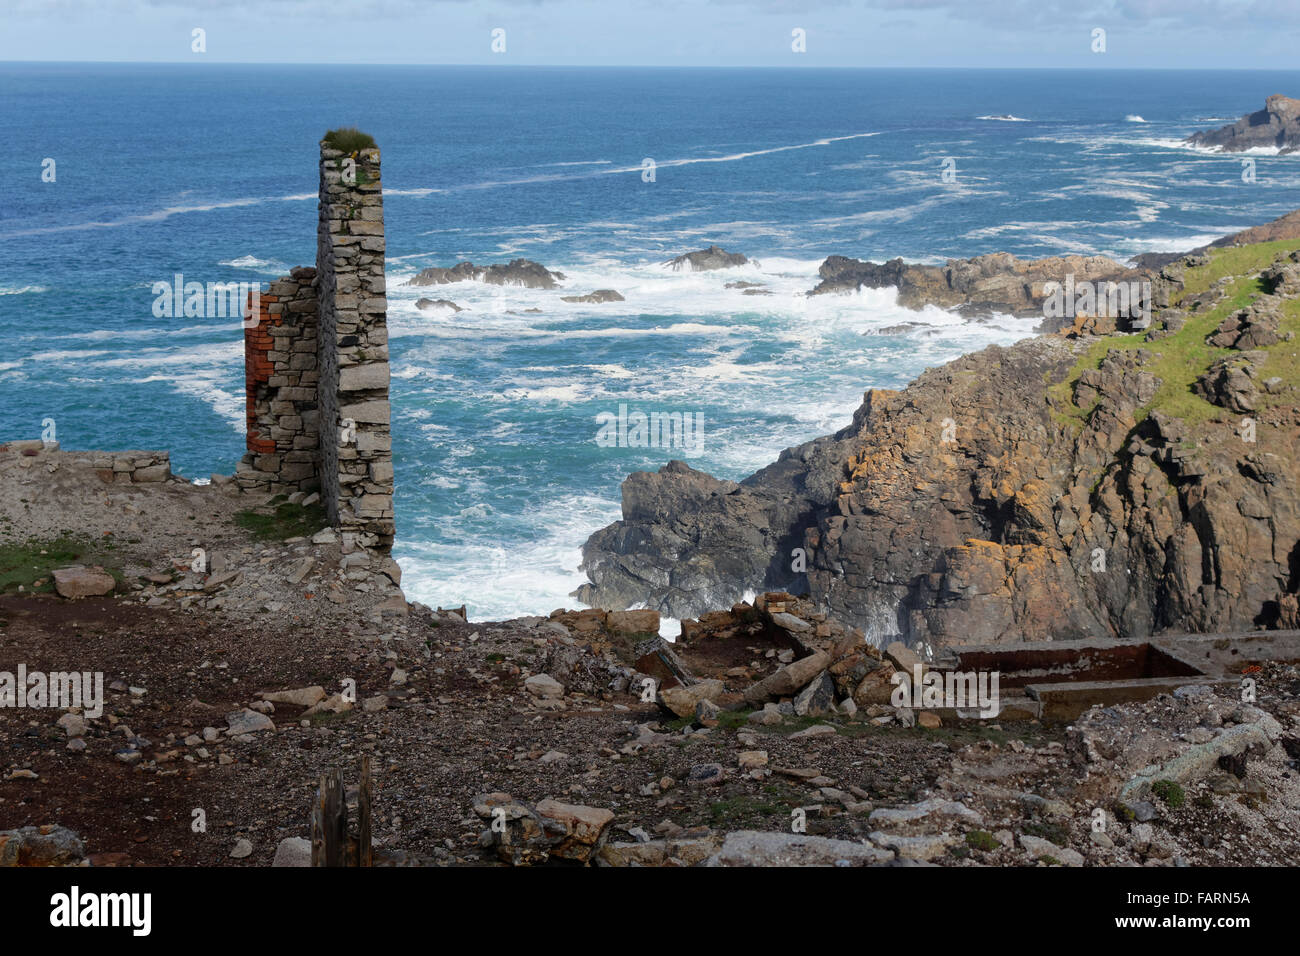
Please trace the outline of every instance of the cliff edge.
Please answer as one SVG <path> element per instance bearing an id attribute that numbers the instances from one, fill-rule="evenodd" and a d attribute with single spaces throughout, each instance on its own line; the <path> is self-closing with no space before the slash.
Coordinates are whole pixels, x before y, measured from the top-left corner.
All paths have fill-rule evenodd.
<path id="1" fill-rule="evenodd" d="M 593 534 L 584 549 L 582 601 L 614 609 L 639 604 L 687 618 L 767 588 L 806 593 L 829 612 L 864 629 L 873 642 L 941 645 L 1094 637 L 1140 637 L 1163 631 L 1201 632 L 1293 624 L 1300 579 L 1300 518 L 1296 463 L 1300 453 L 1300 374 L 1294 337 L 1300 326 L 1300 239 L 1293 237 L 1194 254 L 1165 266 L 1156 277 L 1165 301 L 1148 329 L 1129 333 L 1049 335 L 981 351 L 927 371 L 903 391 L 871 390 L 845 430 L 783 452 L 778 461 L 739 483 L 720 481 L 678 462 L 625 481 L 623 519 Z"/>

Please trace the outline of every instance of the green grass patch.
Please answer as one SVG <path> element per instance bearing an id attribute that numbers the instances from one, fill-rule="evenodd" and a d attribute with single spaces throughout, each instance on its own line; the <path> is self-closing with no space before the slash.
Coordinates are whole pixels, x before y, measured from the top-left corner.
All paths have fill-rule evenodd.
<path id="1" fill-rule="evenodd" d="M 1192 385 L 1216 360 L 1241 353 L 1208 345 L 1205 340 L 1226 317 L 1248 305 L 1266 290 L 1257 274 L 1282 254 L 1300 248 L 1299 240 L 1286 240 L 1214 251 L 1209 265 L 1188 269 L 1179 303 L 1205 292 L 1221 278 L 1236 276 L 1228 288 L 1228 296 L 1214 308 L 1188 317 L 1183 329 L 1169 337 L 1148 342 L 1144 333 L 1105 337 L 1089 345 L 1063 380 L 1048 387 L 1054 419 L 1079 431 L 1092 410 L 1079 408 L 1072 403 L 1075 385 L 1084 371 L 1099 368 L 1109 351 L 1147 349 L 1154 357 L 1143 367 L 1162 381 L 1152 402 L 1138 410 L 1137 421 L 1142 421 L 1155 409 L 1195 425 L 1223 416 L 1226 412 L 1192 392 Z M 1293 342 L 1281 342 L 1264 350 L 1269 356 L 1262 370 L 1265 378 L 1278 376 L 1293 384 L 1300 381 L 1300 363 Z M 1284 305 L 1284 329 L 1300 332 L 1300 303 L 1293 299 Z"/>
<path id="2" fill-rule="evenodd" d="M 285 540 L 289 538 L 312 535 L 325 526 L 328 520 L 323 506 L 318 503 L 305 507 L 278 500 L 279 496 L 261 508 L 244 510 L 237 513 L 235 517 L 236 525 L 250 532 L 257 540 Z"/>
<path id="3" fill-rule="evenodd" d="M 1022 829 L 1027 834 L 1045 839 L 1060 847 L 1065 847 L 1069 841 L 1069 835 L 1067 830 L 1059 824 L 1043 821 L 1032 821 L 1025 824 Z"/>
<path id="4" fill-rule="evenodd" d="M 86 539 L 71 535 L 66 535 L 50 540 L 31 539 L 22 543 L 0 543 L 0 594 L 17 592 L 21 585 L 25 593 L 54 593 L 52 570 L 72 564 L 104 564 L 103 555 Z M 123 580 L 119 572 L 106 566 L 105 568 L 121 585 Z M 44 583 L 37 588 L 34 582 L 44 579 Z"/>
<path id="5" fill-rule="evenodd" d="M 753 796 L 739 796 L 718 801 L 710 805 L 708 812 L 713 826 L 730 828 L 778 815 L 789 815 L 790 807 L 761 799 Z"/>
<path id="6" fill-rule="evenodd" d="M 999 848 L 1001 845 L 990 833 L 980 830 L 972 830 L 967 833 L 965 837 L 966 843 L 970 848 L 984 852 L 992 851 Z"/>
<path id="7" fill-rule="evenodd" d="M 335 712 L 333 711 L 321 711 L 306 717 L 312 727 L 317 727 L 328 726 L 342 722 L 350 718 L 352 711 Z"/>
<path id="8" fill-rule="evenodd" d="M 1284 301 L 1281 311 L 1282 319 L 1280 328 L 1284 332 L 1291 332 L 1295 336 L 1292 341 L 1285 341 L 1266 348 L 1267 358 L 1258 366 L 1259 372 L 1258 379 L 1262 382 L 1274 377 L 1280 377 L 1293 388 L 1300 384 L 1300 297 Z M 1294 401 L 1294 395 L 1287 395 L 1285 390 L 1277 395 L 1271 395 L 1261 390 L 1258 401 L 1262 407 L 1282 403 L 1289 404 Z"/>
<path id="9" fill-rule="evenodd" d="M 783 717 L 782 724 L 774 725 L 763 729 L 780 736 L 788 736 L 817 724 L 827 724 L 833 727 L 837 733 L 842 730 L 841 726 L 832 722 L 823 716 L 804 716 L 792 715 Z"/>
<path id="10" fill-rule="evenodd" d="M 1184 289 L 1178 301 L 1194 297 L 1208 290 L 1214 283 L 1227 276 L 1241 276 L 1257 273 L 1266 268 L 1279 256 L 1300 249 L 1300 240 L 1289 239 L 1266 242 L 1237 247 L 1210 250 L 1211 262 L 1207 265 L 1187 270 L 1184 279 Z"/>
<path id="11" fill-rule="evenodd" d="M 1152 793 L 1172 809 L 1182 808 L 1186 801 L 1185 792 L 1181 786 L 1174 781 L 1166 780 L 1157 780 L 1152 785 Z"/>
<path id="12" fill-rule="evenodd" d="M 359 130 L 355 127 L 343 127 L 326 132 L 323 140 L 329 147 L 348 154 L 353 154 L 365 149 L 376 148 L 376 143 L 372 136 Z"/>

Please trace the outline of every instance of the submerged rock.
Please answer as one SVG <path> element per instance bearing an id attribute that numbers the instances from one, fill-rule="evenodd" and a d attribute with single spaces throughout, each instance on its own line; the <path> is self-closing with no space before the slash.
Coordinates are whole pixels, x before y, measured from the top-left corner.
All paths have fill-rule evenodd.
<path id="1" fill-rule="evenodd" d="M 433 300 L 428 298 L 420 298 L 416 303 L 416 307 L 422 311 L 448 310 L 454 313 L 465 311 L 459 306 L 450 300 L 444 299 Z"/>
<path id="2" fill-rule="evenodd" d="M 711 245 L 706 249 L 682 254 L 664 263 L 676 271 L 711 271 L 745 265 L 750 261 L 743 253 L 731 253 L 715 245 Z"/>
<path id="3" fill-rule="evenodd" d="M 584 295 L 562 296 L 563 301 L 574 303 L 599 303 L 624 301 L 624 296 L 612 289 L 601 289 Z"/>

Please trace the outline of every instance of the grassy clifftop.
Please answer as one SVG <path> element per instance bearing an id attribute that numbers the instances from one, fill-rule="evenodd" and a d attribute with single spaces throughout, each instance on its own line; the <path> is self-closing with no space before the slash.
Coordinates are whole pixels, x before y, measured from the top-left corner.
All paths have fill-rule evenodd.
<path id="1" fill-rule="evenodd" d="M 1231 348 L 1216 347 L 1206 341 L 1224 320 L 1272 291 L 1260 274 L 1300 249 L 1300 240 L 1288 239 L 1207 251 L 1207 263 L 1188 267 L 1182 273 L 1183 290 L 1171 297 L 1171 309 L 1162 311 L 1152 325 L 1158 330 L 1172 314 L 1186 321 L 1177 331 L 1154 339 L 1148 332 L 1103 337 L 1089 344 L 1066 377 L 1049 388 L 1056 419 L 1080 429 L 1091 409 L 1076 406 L 1073 399 L 1076 382 L 1086 370 L 1097 369 L 1111 350 L 1146 350 L 1151 354 L 1142 366 L 1161 380 L 1153 400 L 1138 410 L 1139 422 L 1156 409 L 1192 424 L 1207 421 L 1222 415 L 1224 411 L 1193 391 L 1193 385 L 1218 361 L 1240 353 Z M 1294 388 L 1300 384 L 1300 369 L 1296 342 L 1285 340 L 1258 350 L 1266 355 L 1257 367 L 1261 379 L 1280 377 L 1287 386 L 1274 393 L 1261 393 L 1262 407 L 1294 401 Z M 1281 304 L 1281 331 L 1300 334 L 1300 298 L 1292 297 Z"/>

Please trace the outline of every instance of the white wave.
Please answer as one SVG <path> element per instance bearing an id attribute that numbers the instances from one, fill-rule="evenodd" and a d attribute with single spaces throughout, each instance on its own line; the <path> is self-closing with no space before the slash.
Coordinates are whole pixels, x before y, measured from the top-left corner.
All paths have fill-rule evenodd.
<path id="1" fill-rule="evenodd" d="M 0 285 L 0 295 L 11 295 L 34 294 L 43 293 L 48 291 L 47 287 L 36 285 L 27 285 L 23 286 L 9 285 Z"/>
<path id="2" fill-rule="evenodd" d="M 245 255 L 235 259 L 219 262 L 219 265 L 249 270 L 277 276 L 287 272 L 289 267 L 284 263 L 274 260 L 264 260 L 252 255 Z"/>
<path id="3" fill-rule="evenodd" d="M 1124 240 L 1124 248 L 1130 250 L 1125 254 L 1130 257 L 1137 253 L 1151 252 L 1156 253 L 1183 252 L 1209 244 L 1228 234 L 1240 230 L 1235 227 L 1227 227 L 1221 232 L 1196 233 L 1184 236 L 1130 237 Z"/>
<path id="4" fill-rule="evenodd" d="M 1125 116 L 1125 122 L 1144 124 L 1148 122 L 1142 116 L 1135 114 L 1129 114 Z"/>
<path id="5" fill-rule="evenodd" d="M 409 598 L 433 606 L 455 607 L 465 603 L 472 620 L 499 620 L 526 615 L 547 615 L 556 608 L 582 606 L 569 594 L 587 579 L 579 571 L 582 544 L 594 530 L 618 518 L 622 512 L 617 499 L 589 495 L 557 496 L 518 518 L 522 526 L 477 525 L 475 520 L 452 515 L 440 522 L 447 534 L 446 542 L 399 535 L 393 554 L 403 569 L 403 588 Z"/>
<path id="6" fill-rule="evenodd" d="M 976 117 L 978 120 L 1004 122 L 1031 122 L 1031 120 L 1013 115 L 1009 114 L 994 114 L 992 115 L 983 115 Z"/>
<path id="7" fill-rule="evenodd" d="M 1184 139 L 1165 137 L 1156 137 L 1134 140 L 1135 144 L 1165 149 L 1173 149 L 1190 152 L 1206 156 L 1220 157 L 1261 156 L 1279 156 L 1280 148 L 1275 146 L 1265 147 L 1254 147 L 1246 150 L 1236 151 L 1226 151 L 1218 148 L 1190 144 Z M 1293 154 L 1286 154 L 1287 159 Z"/>
<path id="8" fill-rule="evenodd" d="M 499 398 L 509 401 L 520 401 L 573 403 L 588 397 L 588 387 L 578 384 L 572 384 L 563 386 L 522 387 L 509 389 L 503 393 L 499 393 Z"/>
<path id="9" fill-rule="evenodd" d="M 316 193 L 274 197 L 248 198 L 216 201 L 186 205 L 169 206 L 153 212 L 129 215 L 115 220 L 96 220 L 79 223 L 16 230 L 2 234 L 4 238 L 58 233 L 62 232 L 114 228 L 163 221 L 178 215 L 214 211 L 279 202 L 315 200 L 319 197 Z"/>
<path id="10" fill-rule="evenodd" d="M 72 361 L 80 363 L 89 358 L 103 355 L 114 354 L 107 350 L 56 350 L 34 353 L 28 359 L 34 362 L 52 362 L 56 363 Z"/>
<path id="11" fill-rule="evenodd" d="M 386 190 L 387 194 L 425 195 L 507 187 L 631 173 L 641 173 L 644 167 L 639 162 L 635 165 L 604 167 L 598 170 L 581 173 L 567 174 L 560 173 L 510 179 L 496 179 L 444 187 L 420 187 L 403 190 Z M 712 156 L 683 157 L 673 159 L 655 160 L 655 168 L 659 170 L 701 164 L 733 162 L 790 151 L 829 146 L 836 143 L 883 135 L 881 131 L 868 132 L 821 138 L 807 142 Z"/>
<path id="12" fill-rule="evenodd" d="M 208 405 L 238 433 L 242 435 L 246 429 L 246 397 L 242 392 L 238 394 L 221 386 L 228 378 L 224 369 L 188 369 L 180 374 L 156 374 L 132 380 L 134 384 L 165 383 L 178 393 L 199 400 Z"/>
<path id="13" fill-rule="evenodd" d="M 559 162 L 535 164 L 535 168 L 556 167 L 565 167 L 595 165 L 609 165 L 613 162 L 610 160 L 602 159 L 598 160 Z"/>

